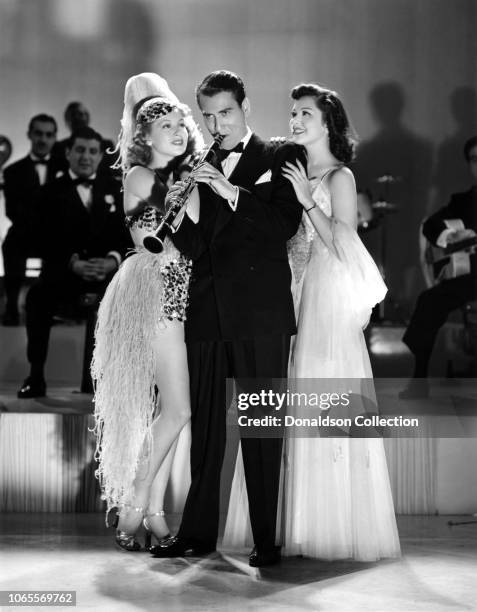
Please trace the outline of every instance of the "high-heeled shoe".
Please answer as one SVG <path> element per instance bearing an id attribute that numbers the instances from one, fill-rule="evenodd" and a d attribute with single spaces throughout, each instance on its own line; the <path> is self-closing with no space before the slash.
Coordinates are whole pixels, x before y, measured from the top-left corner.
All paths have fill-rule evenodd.
<path id="1" fill-rule="evenodd" d="M 163 536 L 159 536 L 153 531 L 148 519 L 154 516 L 165 516 L 164 509 L 154 513 L 145 514 L 143 518 L 143 525 L 145 532 L 145 546 L 146 550 L 150 550 L 152 546 L 152 538 L 153 534 L 159 544 L 165 542 L 172 537 L 171 536 L 170 532 Z"/>
<path id="2" fill-rule="evenodd" d="M 120 513 L 117 513 L 115 519 L 113 526 L 116 528 L 115 537 L 115 543 L 123 550 L 130 552 L 137 552 L 141 550 L 141 545 L 135 538 L 136 533 L 130 534 L 118 528 L 119 522 Z M 141 507 L 133 507 L 128 504 L 121 507 L 123 508 L 128 508 L 136 512 L 143 514 L 145 508 Z"/>

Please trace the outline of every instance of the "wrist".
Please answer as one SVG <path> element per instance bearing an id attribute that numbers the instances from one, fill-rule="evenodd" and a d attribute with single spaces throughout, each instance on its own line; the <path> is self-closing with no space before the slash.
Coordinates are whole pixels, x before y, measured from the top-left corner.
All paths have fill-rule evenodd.
<path id="1" fill-rule="evenodd" d="M 304 208 L 306 212 L 310 212 L 312 209 L 316 208 L 317 204 L 316 203 L 312 201 L 313 202 L 307 203 L 307 204 Z"/>
<path id="2" fill-rule="evenodd" d="M 316 204 L 312 197 L 309 195 L 305 195 L 302 200 L 300 198 L 300 202 L 305 210 L 313 208 Z"/>

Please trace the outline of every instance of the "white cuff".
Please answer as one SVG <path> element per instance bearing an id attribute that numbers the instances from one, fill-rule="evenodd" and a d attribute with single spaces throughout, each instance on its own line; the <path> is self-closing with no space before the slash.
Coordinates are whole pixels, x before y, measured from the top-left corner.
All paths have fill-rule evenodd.
<path id="1" fill-rule="evenodd" d="M 234 189 L 236 193 L 234 198 L 231 200 L 227 200 L 229 205 L 233 212 L 234 211 L 235 212 L 237 207 L 239 195 L 240 195 L 240 191 L 238 186 L 234 186 Z"/>
<path id="2" fill-rule="evenodd" d="M 106 256 L 109 257 L 111 257 L 115 259 L 118 267 L 118 269 L 122 261 L 122 257 L 121 256 L 118 252 L 114 251 L 109 251 Z"/>
<path id="3" fill-rule="evenodd" d="M 446 248 L 447 246 L 447 242 L 449 235 L 455 232 L 455 230 L 453 229 L 448 229 L 450 228 L 443 230 L 436 240 L 436 245 L 442 248 Z"/>

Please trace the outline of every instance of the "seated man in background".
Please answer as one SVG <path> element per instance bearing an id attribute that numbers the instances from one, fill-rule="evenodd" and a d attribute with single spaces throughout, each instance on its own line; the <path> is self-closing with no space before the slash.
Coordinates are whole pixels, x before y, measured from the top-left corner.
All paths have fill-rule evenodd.
<path id="1" fill-rule="evenodd" d="M 111 277 L 117 269 L 129 244 L 129 238 L 125 227 L 120 184 L 112 178 L 96 174 L 102 158 L 102 137 L 90 127 L 83 127 L 72 134 L 66 152 L 69 168 L 66 174 L 42 188 L 38 204 L 38 223 L 36 235 L 38 246 L 43 262 L 42 273 L 37 283 L 31 287 L 26 300 L 27 355 L 30 366 L 30 373 L 18 393 L 19 398 L 42 397 L 46 392 L 44 370 L 53 315 L 64 304 L 79 304 L 84 296 L 92 294 L 102 295 Z"/>
<path id="2" fill-rule="evenodd" d="M 66 156 L 67 147 L 72 134 L 77 131 L 85 127 L 89 127 L 90 123 L 90 112 L 80 101 L 72 101 L 66 107 L 64 113 L 64 122 L 70 134 L 67 138 L 56 142 L 53 151 L 53 156 L 57 158 L 63 165 L 66 170 L 68 169 L 68 164 Z"/>
<path id="3" fill-rule="evenodd" d="M 28 155 L 8 166 L 4 171 L 5 212 L 12 224 L 9 229 L 2 246 L 5 274 L 4 278 L 6 298 L 6 306 L 2 325 L 14 326 L 19 324 L 18 299 L 25 276 L 27 258 L 38 256 L 32 246 L 31 233 L 35 223 L 34 215 L 35 205 L 41 186 L 53 180 L 62 167 L 59 161 L 51 153 L 56 140 L 57 126 L 55 119 L 47 114 L 40 114 L 33 117 L 29 123 L 27 135 L 31 143 Z"/>
<path id="4" fill-rule="evenodd" d="M 66 107 L 64 113 L 64 122 L 71 135 L 78 130 L 90 126 L 91 118 L 90 112 L 82 102 L 76 101 L 71 101 Z M 117 155 L 110 152 L 115 146 L 113 142 L 109 139 L 103 139 L 103 146 L 102 144 L 103 156 L 98 169 L 98 175 L 114 176 L 117 180 L 122 181 L 121 171 L 113 170 L 111 167 L 116 160 Z M 68 161 L 66 157 L 66 153 L 70 137 L 69 137 L 55 143 L 52 154 L 62 166 L 65 171 L 68 169 Z"/>
<path id="5" fill-rule="evenodd" d="M 422 293 L 418 298 L 416 306 L 403 339 L 415 357 L 414 379 L 423 379 L 428 377 L 428 367 L 435 340 L 440 327 L 445 323 L 450 312 L 477 298 L 477 254 L 471 254 L 468 272 L 452 278 L 444 270 L 444 280 Z M 453 194 L 449 204 L 430 216 L 423 225 L 423 234 L 434 246 L 445 248 L 451 244 L 475 236 L 477 231 L 477 135 L 467 141 L 464 146 L 464 155 L 473 178 L 473 186 L 466 192 Z M 412 380 L 409 386 L 399 394 L 402 399 L 421 397 L 427 397 L 429 389 L 426 381 Z M 465 229 L 455 229 L 448 226 L 445 221 L 460 220 Z"/>

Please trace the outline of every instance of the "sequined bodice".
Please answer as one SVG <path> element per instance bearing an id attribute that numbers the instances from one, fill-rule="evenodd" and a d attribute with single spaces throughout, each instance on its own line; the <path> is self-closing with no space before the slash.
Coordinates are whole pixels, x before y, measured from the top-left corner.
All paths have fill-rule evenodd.
<path id="1" fill-rule="evenodd" d="M 188 289 L 192 266 L 192 262 L 178 251 L 170 239 L 166 237 L 163 250 L 160 254 L 149 254 L 142 245 L 135 248 L 135 252 L 145 254 L 151 261 L 146 264 L 159 267 L 163 285 L 162 304 L 161 312 L 162 316 L 170 320 L 185 320 L 186 309 L 188 301 Z M 165 208 L 164 203 L 167 190 L 163 176 L 155 171 L 155 180 L 151 195 L 147 202 L 143 202 L 137 212 L 126 217 L 126 225 L 131 230 L 137 229 L 150 234 L 156 231 L 164 217 Z"/>
<path id="2" fill-rule="evenodd" d="M 140 212 L 132 215 L 126 216 L 126 224 L 129 229 L 137 228 L 145 230 L 151 233 L 157 229 L 164 216 L 162 212 L 152 205 L 146 205 Z"/>
<path id="3" fill-rule="evenodd" d="M 289 241 L 287 246 L 290 263 L 294 276 L 295 282 L 299 282 L 311 255 L 312 251 L 320 250 L 324 253 L 328 251 L 325 246 L 317 234 L 315 229 L 307 214 L 304 212 L 297 232 L 293 238 Z M 323 180 L 311 179 L 312 193 L 313 200 L 317 205 L 329 218 L 332 214 L 330 193 L 324 185 Z"/>
<path id="4" fill-rule="evenodd" d="M 131 229 L 135 227 L 152 232 L 156 230 L 164 215 L 165 211 L 165 200 L 168 189 L 167 184 L 167 178 L 162 174 L 160 170 L 154 170 L 154 181 L 150 196 L 146 200 L 141 202 L 134 213 L 126 216 L 126 226 Z"/>

